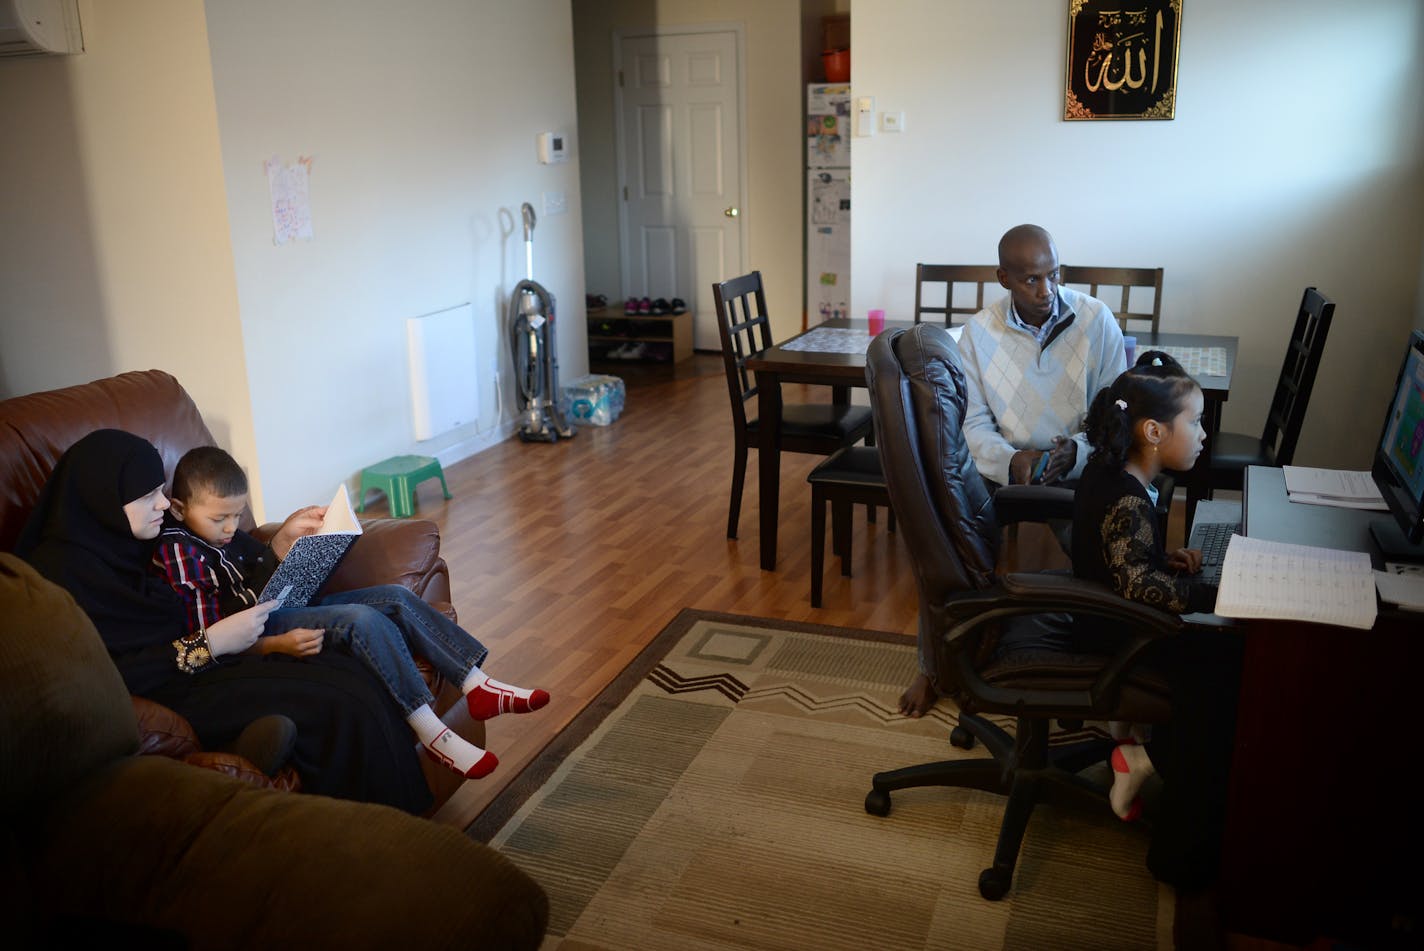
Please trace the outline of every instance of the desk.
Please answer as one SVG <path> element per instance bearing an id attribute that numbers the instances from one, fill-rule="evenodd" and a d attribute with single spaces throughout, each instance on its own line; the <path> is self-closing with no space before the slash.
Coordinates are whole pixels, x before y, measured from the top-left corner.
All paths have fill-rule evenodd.
<path id="1" fill-rule="evenodd" d="M 1137 354 L 1153 349 L 1178 348 L 1221 348 L 1225 351 L 1224 372 L 1220 375 L 1197 374 L 1195 378 L 1202 389 L 1204 397 L 1203 426 L 1207 433 L 1208 439 L 1193 468 L 1183 476 L 1188 491 L 1187 512 L 1187 525 L 1191 526 L 1196 500 L 1210 496 L 1210 462 L 1214 435 L 1220 431 L 1221 405 L 1228 400 L 1239 341 L 1235 336 L 1157 332 L 1137 334 Z"/>
<path id="2" fill-rule="evenodd" d="M 1389 942 L 1390 918 L 1411 910 L 1418 929 L 1424 902 L 1424 808 L 1417 783 L 1405 779 L 1418 767 L 1420 714 L 1412 699 L 1424 689 L 1424 618 L 1384 607 L 1372 631 L 1287 621 L 1245 621 L 1245 651 L 1221 880 L 1222 912 L 1226 929 L 1301 945 L 1322 934 L 1366 947 L 1403 946 Z M 1244 530 L 1251 537 L 1371 553 L 1378 563 L 1368 524 L 1386 514 L 1289 503 L 1281 469 L 1248 468 L 1243 506 Z"/>
<path id="3" fill-rule="evenodd" d="M 757 376 L 759 435 L 758 451 L 760 564 L 763 570 L 775 570 L 779 508 L 781 383 L 807 383 L 833 386 L 835 400 L 844 401 L 848 387 L 865 387 L 865 353 L 837 353 L 786 349 L 795 341 L 822 328 L 843 329 L 868 329 L 868 322 L 863 319 L 840 318 L 826 321 L 748 359 L 745 366 Z M 907 329 L 914 326 L 913 322 L 886 320 L 885 329 Z"/>

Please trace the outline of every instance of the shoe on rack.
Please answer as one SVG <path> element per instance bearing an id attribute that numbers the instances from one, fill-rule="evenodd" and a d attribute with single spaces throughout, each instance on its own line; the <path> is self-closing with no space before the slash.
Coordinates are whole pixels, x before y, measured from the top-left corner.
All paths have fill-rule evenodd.
<path id="1" fill-rule="evenodd" d="M 639 301 L 635 298 L 630 297 L 625 302 L 625 308 L 624 306 L 625 315 L 635 315 L 638 313 Z"/>
<path id="2" fill-rule="evenodd" d="M 608 303 L 606 295 L 598 295 L 586 294 L 586 310 L 600 310 L 606 307 Z"/>
<path id="3" fill-rule="evenodd" d="M 647 344 L 641 341 L 637 341 L 628 345 L 628 351 L 625 356 L 625 359 L 634 360 L 642 359 L 646 354 L 647 348 Z"/>
<path id="4" fill-rule="evenodd" d="M 666 315 L 671 309 L 669 302 L 663 298 L 658 298 L 651 303 L 651 314 L 656 315 Z"/>
<path id="5" fill-rule="evenodd" d="M 675 315 L 685 313 L 687 312 L 687 307 L 685 302 L 679 298 L 674 298 L 670 303 L 671 313 Z"/>
<path id="6" fill-rule="evenodd" d="M 652 313 L 652 301 L 646 296 L 639 300 L 637 305 L 638 307 L 637 313 L 646 315 Z"/>

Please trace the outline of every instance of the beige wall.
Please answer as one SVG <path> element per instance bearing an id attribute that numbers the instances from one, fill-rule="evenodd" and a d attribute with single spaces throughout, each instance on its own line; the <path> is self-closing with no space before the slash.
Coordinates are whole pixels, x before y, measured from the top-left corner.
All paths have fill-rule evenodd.
<path id="1" fill-rule="evenodd" d="M 207 11 L 233 250 L 260 459 L 274 515 L 331 495 L 335 483 L 388 456 L 415 453 L 454 462 L 508 436 L 516 398 L 506 323 L 510 291 L 526 272 L 519 206 L 535 206 L 534 277 L 559 300 L 559 366 L 564 380 L 586 372 L 587 361 L 570 0 L 427 0 L 398 6 L 382 0 L 207 0 Z M 467 303 L 472 307 L 476 349 L 461 356 L 478 389 L 478 419 L 428 440 L 415 440 L 406 337 L 406 320 Z M 275 246 L 263 161 L 274 155 L 289 163 L 310 155 L 313 239 Z M 571 135 L 571 159 L 563 164 L 539 165 L 535 141 L 542 130 Z M 544 215 L 542 197 L 563 191 L 569 213 Z"/>
<path id="2" fill-rule="evenodd" d="M 14 395 L 83 382 L 127 370 L 158 368 L 174 373 L 193 396 L 218 439 L 248 460 L 256 454 L 219 152 L 219 138 L 202 4 L 167 0 L 85 0 L 80 7 L 88 52 L 70 57 L 29 57 L 0 60 L 0 126 L 5 129 L 0 155 L 0 353 L 0 395 Z"/>
<path id="3" fill-rule="evenodd" d="M 504 320 L 509 291 L 525 272 L 519 205 L 563 191 L 570 212 L 541 218 L 535 237 L 535 275 L 560 301 L 560 366 L 565 380 L 586 370 L 577 139 L 569 0 L 425 0 L 397 9 L 384 0 L 310 0 L 298 5 L 266 0 L 82 0 L 86 53 L 0 61 L 0 330 L 0 396 L 82 382 L 128 369 L 155 367 L 176 373 L 221 441 L 250 469 L 258 516 L 279 517 L 301 504 L 329 498 L 335 484 L 386 456 L 418 451 L 453 462 L 509 434 L 515 401 Z M 466 302 L 473 307 L 478 348 L 467 362 L 480 387 L 480 419 L 427 442 L 414 440 L 404 321 Z M 312 155 L 313 240 L 275 247 L 263 160 L 274 154 L 286 161 Z M 544 130 L 573 134 L 572 161 L 550 167 L 536 163 L 535 135 Z"/>
<path id="4" fill-rule="evenodd" d="M 1338 305 L 1299 447 L 1302 464 L 1367 468 L 1395 369 L 1419 308 L 1421 247 L 1424 243 L 1424 6 L 1414 0 L 1256 0 L 1194 0 L 1184 5 L 1176 118 L 1170 121 L 1062 121 L 1067 9 L 1061 0 L 957 0 L 856 0 L 852 20 L 856 92 L 875 97 L 877 110 L 905 111 L 905 133 L 856 140 L 852 153 L 857 207 L 852 226 L 854 312 L 878 305 L 905 315 L 912 308 L 914 263 L 976 263 L 991 260 L 1003 230 L 1027 220 L 1052 230 L 1065 263 L 1165 267 L 1162 329 L 1237 335 L 1241 352 L 1223 422 L 1230 431 L 1260 432 L 1304 286 L 1315 285 Z"/>
<path id="5" fill-rule="evenodd" d="M 712 24 L 741 26 L 745 40 L 746 113 L 746 235 L 742 271 L 762 270 L 775 333 L 779 338 L 800 330 L 802 303 L 802 150 L 801 17 L 799 0 L 572 0 L 581 152 L 585 261 L 589 291 L 620 300 L 637 289 L 622 288 L 618 238 L 618 206 L 612 69 L 614 33 Z"/>

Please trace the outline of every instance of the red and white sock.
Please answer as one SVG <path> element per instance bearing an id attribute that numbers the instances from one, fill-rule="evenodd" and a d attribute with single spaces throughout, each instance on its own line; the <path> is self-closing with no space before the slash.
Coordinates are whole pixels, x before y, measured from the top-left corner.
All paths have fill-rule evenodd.
<path id="1" fill-rule="evenodd" d="M 448 728 L 433 711 L 429 705 L 424 705 L 406 718 L 430 758 L 469 779 L 481 778 L 494 770 L 498 764 L 498 759 L 494 754 L 470 743 Z"/>
<path id="2" fill-rule="evenodd" d="M 1155 769 L 1144 747 L 1130 741 L 1119 744 L 1112 753 L 1110 760 L 1113 771 L 1113 783 L 1109 795 L 1111 807 L 1116 815 L 1125 821 L 1135 821 L 1141 813 L 1140 791 L 1147 778 L 1155 773 Z"/>
<path id="3" fill-rule="evenodd" d="M 476 720 L 484 721 L 505 713 L 527 713 L 541 708 L 549 702 L 549 694 L 541 689 L 526 689 L 506 684 L 489 677 L 476 667 L 467 677 L 462 685 L 471 717 Z"/>

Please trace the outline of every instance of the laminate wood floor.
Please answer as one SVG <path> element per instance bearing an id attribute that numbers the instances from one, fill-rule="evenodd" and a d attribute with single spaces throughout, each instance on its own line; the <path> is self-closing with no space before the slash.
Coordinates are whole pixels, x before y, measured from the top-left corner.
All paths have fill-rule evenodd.
<path id="1" fill-rule="evenodd" d="M 738 540 L 725 538 L 732 463 L 731 418 L 720 359 L 698 355 L 663 376 L 629 373 L 625 411 L 612 426 L 581 428 L 574 439 L 550 445 L 509 440 L 444 470 L 454 499 L 444 500 L 435 480 L 417 487 L 417 516 L 438 522 L 460 622 L 491 649 L 486 669 L 495 678 L 551 691 L 550 706 L 527 716 L 504 716 L 488 723 L 488 743 L 502 762 L 490 777 L 466 783 L 434 818 L 462 828 L 684 607 L 894 632 L 914 638 L 917 596 L 908 552 L 881 519 L 871 526 L 857 509 L 853 542 L 854 578 L 844 578 L 828 552 L 822 609 L 810 607 L 810 506 L 805 477 L 820 457 L 783 453 L 778 565 L 774 573 L 759 569 L 756 452 L 751 453 Z M 828 399 L 828 388 L 792 386 L 785 395 L 790 402 Z M 367 514 L 385 514 L 379 502 Z"/>

